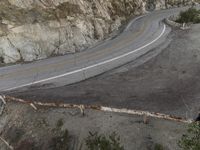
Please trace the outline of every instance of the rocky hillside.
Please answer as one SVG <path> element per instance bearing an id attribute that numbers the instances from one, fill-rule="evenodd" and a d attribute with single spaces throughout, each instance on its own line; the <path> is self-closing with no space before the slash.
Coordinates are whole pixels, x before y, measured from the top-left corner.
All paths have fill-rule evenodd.
<path id="1" fill-rule="evenodd" d="M 164 0 L 0 0 L 0 63 L 12 63 L 22 61 L 31 61 L 57 55 L 72 53 L 83 50 L 103 39 L 110 33 L 119 29 L 119 27 L 133 16 L 139 14 L 144 13 L 146 9 L 164 8 L 167 6 Z"/>

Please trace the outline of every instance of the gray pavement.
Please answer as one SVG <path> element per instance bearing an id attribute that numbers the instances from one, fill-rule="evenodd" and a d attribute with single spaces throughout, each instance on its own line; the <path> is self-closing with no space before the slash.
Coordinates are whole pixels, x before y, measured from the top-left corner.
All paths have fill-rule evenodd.
<path id="1" fill-rule="evenodd" d="M 52 84 L 60 86 L 75 83 L 103 73 L 107 71 L 120 66 L 136 59 L 150 50 L 156 47 L 160 44 L 164 42 L 167 36 L 170 31 L 170 28 L 166 27 L 162 22 L 163 19 L 171 15 L 177 14 L 182 8 L 176 8 L 176 9 L 157 11 L 148 14 L 133 21 L 127 26 L 126 30 L 117 37 L 111 40 L 106 41 L 103 43 L 85 51 L 75 54 L 63 56 L 42 60 L 27 64 L 20 64 L 12 66 L 4 67 L 0 68 L 0 91 L 5 92 L 5 91 L 14 90 L 39 84 Z"/>

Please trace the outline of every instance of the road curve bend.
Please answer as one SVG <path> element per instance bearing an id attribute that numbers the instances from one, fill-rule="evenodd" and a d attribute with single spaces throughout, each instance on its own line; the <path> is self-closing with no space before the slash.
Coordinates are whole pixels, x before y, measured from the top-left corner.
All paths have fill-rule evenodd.
<path id="1" fill-rule="evenodd" d="M 139 17 L 130 22 L 124 31 L 124 32 L 112 40 L 108 40 L 92 48 L 82 52 L 74 54 L 63 56 L 56 57 L 38 61 L 27 64 L 19 64 L 11 66 L 5 67 L 0 68 L 0 91 L 3 92 L 14 90 L 21 88 L 39 84 L 43 84 L 52 83 L 58 85 L 65 85 L 74 83 L 90 78 L 127 63 L 134 60 L 164 42 L 170 30 L 162 21 L 163 19 L 172 15 L 175 15 L 180 12 L 181 8 L 174 9 L 157 11 Z"/>

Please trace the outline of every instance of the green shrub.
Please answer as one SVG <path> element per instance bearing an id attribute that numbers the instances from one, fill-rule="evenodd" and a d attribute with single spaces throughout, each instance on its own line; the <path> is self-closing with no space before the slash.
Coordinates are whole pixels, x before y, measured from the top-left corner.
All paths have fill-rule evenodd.
<path id="1" fill-rule="evenodd" d="M 106 135 L 99 135 L 96 131 L 94 134 L 90 132 L 90 134 L 86 139 L 86 145 L 88 148 L 88 150 L 124 150 L 123 146 L 120 145 L 120 137 L 114 132 L 110 135 L 109 136 L 109 137 L 104 136 Z"/>
<path id="2" fill-rule="evenodd" d="M 200 122 L 195 122 L 197 123 L 193 123 L 189 125 L 188 132 L 185 136 L 184 134 L 178 144 L 180 148 L 182 148 L 184 150 L 200 150 Z"/>
<path id="3" fill-rule="evenodd" d="M 68 130 L 64 130 L 61 134 L 61 135 L 54 137 L 50 140 L 49 145 L 49 149 L 58 150 L 68 150 L 69 148 L 70 137 L 69 136 Z"/>
<path id="4" fill-rule="evenodd" d="M 64 122 L 62 118 L 58 120 L 56 124 L 56 126 L 59 130 L 64 124 Z"/>
<path id="5" fill-rule="evenodd" d="M 189 8 L 188 10 L 184 11 L 181 12 L 178 19 L 177 18 L 176 22 L 181 23 L 190 23 L 188 22 L 195 23 L 200 23 L 200 11 L 194 8 Z"/>
<path id="6" fill-rule="evenodd" d="M 154 149 L 155 150 L 164 150 L 164 149 L 163 145 L 159 144 L 155 144 Z"/>

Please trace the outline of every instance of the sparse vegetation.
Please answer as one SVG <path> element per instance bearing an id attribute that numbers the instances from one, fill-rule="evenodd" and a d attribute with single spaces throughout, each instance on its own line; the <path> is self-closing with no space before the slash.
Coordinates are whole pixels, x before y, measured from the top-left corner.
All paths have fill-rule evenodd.
<path id="1" fill-rule="evenodd" d="M 184 150 L 200 150 L 200 122 L 198 122 L 190 124 L 188 129 L 188 133 L 183 135 L 181 139 L 178 144 L 180 148 L 182 148 Z"/>
<path id="2" fill-rule="evenodd" d="M 62 118 L 58 120 L 56 126 L 56 127 L 60 129 L 64 124 L 64 122 Z"/>
<path id="3" fill-rule="evenodd" d="M 21 128 L 19 128 L 15 126 L 14 126 L 10 128 L 9 128 L 7 132 L 7 136 L 6 139 L 9 139 L 9 143 L 11 144 L 15 144 L 19 142 L 25 133 L 25 131 Z"/>
<path id="4" fill-rule="evenodd" d="M 164 150 L 164 149 L 163 145 L 159 144 L 155 144 L 154 149 L 155 150 Z"/>
<path id="5" fill-rule="evenodd" d="M 49 143 L 50 143 L 49 149 L 58 150 L 68 150 L 69 148 L 69 137 L 68 130 L 64 130 L 61 134 L 60 136 L 53 137 Z"/>
<path id="6" fill-rule="evenodd" d="M 176 22 L 181 23 L 200 23 L 200 10 L 198 10 L 194 8 L 189 8 L 188 10 L 184 11 L 181 12 L 178 19 L 177 18 Z"/>
<path id="7" fill-rule="evenodd" d="M 90 132 L 89 134 L 91 134 L 87 137 L 86 142 L 86 144 L 88 148 L 88 150 L 124 150 L 124 148 L 125 147 L 121 146 L 120 141 L 120 137 L 114 132 L 110 135 L 107 137 L 104 135 L 103 134 L 99 135 L 97 132 L 93 133 Z"/>
<path id="8" fill-rule="evenodd" d="M 40 149 L 36 147 L 34 142 L 29 140 L 25 140 L 21 141 L 19 145 L 14 149 L 16 150 L 38 150 Z"/>

